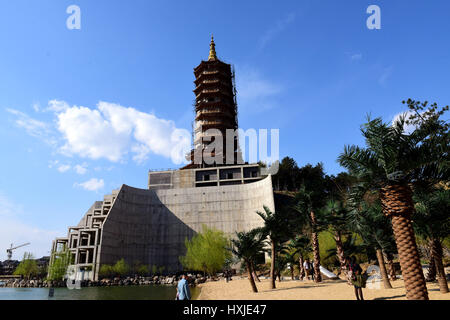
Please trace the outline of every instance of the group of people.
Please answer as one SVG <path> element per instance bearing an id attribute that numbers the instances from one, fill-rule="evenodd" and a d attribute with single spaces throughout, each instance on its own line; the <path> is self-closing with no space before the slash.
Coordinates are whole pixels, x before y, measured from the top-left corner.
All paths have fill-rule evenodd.
<path id="1" fill-rule="evenodd" d="M 356 261 L 356 257 L 352 256 L 351 258 L 347 257 L 346 260 L 346 267 L 347 275 L 349 279 L 349 283 L 354 286 L 355 294 L 357 300 L 364 300 L 362 290 L 365 286 L 366 281 L 366 277 L 363 273 L 363 271 L 359 264 Z M 304 272 L 305 270 L 305 275 L 308 280 L 314 280 L 314 267 L 313 263 L 311 263 L 309 259 L 306 259 L 303 264 Z"/>
<path id="2" fill-rule="evenodd" d="M 347 257 L 346 260 L 346 268 L 347 273 L 350 283 L 354 286 L 355 294 L 357 300 L 364 300 L 362 290 L 365 286 L 366 279 L 361 266 L 357 263 L 356 259 L 353 255 L 351 258 Z M 180 279 L 178 283 L 177 288 L 176 300 L 191 300 L 191 295 L 189 285 L 189 280 L 187 275 L 183 274 Z M 314 280 L 314 269 L 313 263 L 311 263 L 309 259 L 305 259 L 303 266 L 306 274 L 307 279 Z M 225 275 L 227 283 L 231 277 L 231 272 L 226 272 Z"/>

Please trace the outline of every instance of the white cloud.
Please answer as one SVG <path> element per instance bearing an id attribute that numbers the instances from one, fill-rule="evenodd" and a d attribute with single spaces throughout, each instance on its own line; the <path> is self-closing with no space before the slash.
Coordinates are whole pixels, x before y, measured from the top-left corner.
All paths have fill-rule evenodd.
<path id="1" fill-rule="evenodd" d="M 355 54 L 351 55 L 350 59 L 354 61 L 357 60 L 361 60 L 362 58 L 362 54 L 360 53 Z"/>
<path id="2" fill-rule="evenodd" d="M 75 170 L 77 174 L 82 175 L 86 174 L 87 172 L 87 166 L 89 166 L 85 163 L 81 164 L 83 165 L 76 165 L 74 166 L 74 170 Z"/>
<path id="3" fill-rule="evenodd" d="M 35 112 L 39 112 L 40 110 L 40 104 L 38 103 L 33 103 L 33 104 L 32 106 Z"/>
<path id="4" fill-rule="evenodd" d="M 57 113 L 62 112 L 66 110 L 70 107 L 65 101 L 55 100 L 50 100 L 47 107 L 45 110 L 46 111 L 54 112 Z"/>
<path id="5" fill-rule="evenodd" d="M 379 84 L 383 86 L 385 86 L 387 82 L 387 80 L 391 77 L 393 69 L 392 67 L 387 67 L 382 69 L 382 72 L 379 78 L 378 79 Z"/>
<path id="6" fill-rule="evenodd" d="M 125 162 L 129 154 L 139 164 L 147 160 L 151 153 L 169 158 L 176 164 L 186 163 L 185 155 L 191 146 L 191 135 L 189 131 L 177 128 L 173 121 L 159 118 L 152 114 L 143 112 L 136 109 L 106 102 L 99 102 L 97 108 L 93 109 L 81 106 L 69 106 L 67 102 L 52 99 L 44 110 L 53 113 L 56 118 L 56 129 L 50 124 L 32 118 L 22 112 L 12 109 L 7 109 L 8 112 L 16 116 L 15 122 L 17 126 L 25 129 L 28 134 L 41 139 L 52 145 L 58 152 L 66 156 L 77 156 L 94 160 L 106 159 L 112 162 Z M 78 174 L 84 174 L 86 165 L 73 167 Z M 50 163 L 49 167 L 56 166 L 58 163 Z M 61 167 L 62 171 L 68 171 L 67 167 Z M 42 110 L 38 106 L 35 110 Z"/>
<path id="7" fill-rule="evenodd" d="M 56 141 L 52 136 L 52 131 L 50 127 L 47 123 L 37 120 L 18 110 L 12 109 L 7 108 L 6 111 L 16 116 L 14 123 L 19 127 L 23 129 L 31 136 L 38 138 L 47 143 L 51 145 L 55 145 Z"/>
<path id="8" fill-rule="evenodd" d="M 401 116 L 404 116 L 406 120 L 410 119 L 411 116 L 417 114 L 413 111 L 410 110 L 403 112 L 397 114 L 393 117 L 392 124 L 393 125 L 399 120 Z M 406 134 L 411 134 L 417 127 L 416 125 L 410 124 L 405 124 L 404 126 L 404 130 Z"/>
<path id="9" fill-rule="evenodd" d="M 243 110 L 247 109 L 257 111 L 271 109 L 276 103 L 271 99 L 275 96 L 282 92 L 283 90 L 282 86 L 264 78 L 259 71 L 255 69 L 247 68 L 246 67 L 238 70 L 239 75 L 237 78 L 238 101 Z"/>
<path id="10" fill-rule="evenodd" d="M 84 189 L 90 191 L 99 191 L 99 190 L 104 188 L 104 180 L 102 179 L 93 178 L 83 183 L 75 183 L 74 186 L 83 188 Z"/>
<path id="11" fill-rule="evenodd" d="M 145 161 L 151 153 L 171 158 L 174 163 L 181 163 L 185 159 L 181 155 L 173 156 L 172 149 L 182 146 L 188 149 L 191 143 L 173 134 L 178 131 L 173 121 L 158 118 L 152 114 L 142 112 L 132 108 L 127 108 L 120 105 L 106 102 L 99 102 L 97 109 L 73 106 L 57 114 L 58 130 L 62 133 L 65 143 L 60 149 L 63 154 L 70 155 L 77 155 L 94 160 L 104 158 L 112 162 L 122 161 L 129 152 L 133 154 L 133 159 L 139 163 Z M 189 132 L 184 129 L 184 135 L 190 138 Z"/>
<path id="12" fill-rule="evenodd" d="M 278 20 L 275 24 L 262 35 L 259 41 L 260 49 L 262 49 L 274 38 L 280 33 L 290 24 L 295 20 L 295 14 L 291 13 L 287 15 L 282 19 Z"/>
<path id="13" fill-rule="evenodd" d="M 71 169 L 71 166 L 69 165 L 60 165 L 57 170 L 62 173 L 64 173 Z"/>

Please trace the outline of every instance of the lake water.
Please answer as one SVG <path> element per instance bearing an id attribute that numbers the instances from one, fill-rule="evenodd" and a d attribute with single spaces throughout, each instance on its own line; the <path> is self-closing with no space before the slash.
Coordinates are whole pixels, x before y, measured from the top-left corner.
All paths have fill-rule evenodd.
<path id="1" fill-rule="evenodd" d="M 70 290 L 66 288 L 55 288 L 54 295 L 52 298 L 48 298 L 49 292 L 49 288 L 0 288 L 0 300 L 174 300 L 176 293 L 176 287 L 172 286 L 160 286 L 155 285 L 151 286 L 136 286 L 114 287 L 89 287 L 78 290 Z M 191 288 L 192 299 L 196 299 L 200 292 L 199 288 Z"/>

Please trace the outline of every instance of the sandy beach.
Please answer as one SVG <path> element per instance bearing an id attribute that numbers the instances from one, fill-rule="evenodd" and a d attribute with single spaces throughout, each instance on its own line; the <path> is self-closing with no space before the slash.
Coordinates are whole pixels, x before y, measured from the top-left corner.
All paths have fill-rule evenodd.
<path id="1" fill-rule="evenodd" d="M 200 285 L 201 292 L 197 300 L 355 300 L 354 289 L 344 281 L 340 280 L 326 280 L 319 284 L 317 284 L 309 280 L 302 281 L 296 280 L 286 280 L 276 283 L 277 288 L 273 290 L 270 289 L 270 280 L 264 279 L 257 283 L 259 293 L 253 293 L 249 282 L 247 278 L 235 277 L 228 283 L 224 280 L 213 282 L 208 282 Z M 367 288 L 363 289 L 364 298 L 367 300 L 406 300 L 404 285 L 402 279 L 391 282 L 393 289 L 384 289 L 382 282 L 378 289 L 371 289 Z M 450 300 L 450 293 L 445 294 L 441 294 L 437 283 L 427 283 L 430 300 Z"/>

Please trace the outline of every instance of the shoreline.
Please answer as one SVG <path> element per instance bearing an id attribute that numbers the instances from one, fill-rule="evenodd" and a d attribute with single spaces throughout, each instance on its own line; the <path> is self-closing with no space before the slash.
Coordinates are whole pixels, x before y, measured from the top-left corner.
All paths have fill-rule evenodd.
<path id="1" fill-rule="evenodd" d="M 225 280 L 204 283 L 199 285 L 200 293 L 196 300 L 356 300 L 354 292 L 353 286 L 348 285 L 346 281 L 340 280 L 325 280 L 321 283 L 317 284 L 310 280 L 301 281 L 299 280 L 285 280 L 281 282 L 276 282 L 277 289 L 270 289 L 270 279 L 263 279 L 256 283 L 259 293 L 252 292 L 248 278 L 234 277 L 228 284 Z M 380 289 L 375 289 L 363 288 L 364 300 L 406 300 L 404 281 L 399 279 L 391 282 L 393 289 L 384 289 L 382 281 L 375 284 Z M 435 282 L 427 283 L 428 292 L 430 300 L 450 300 L 450 293 L 445 294 L 439 293 L 439 285 Z"/>

